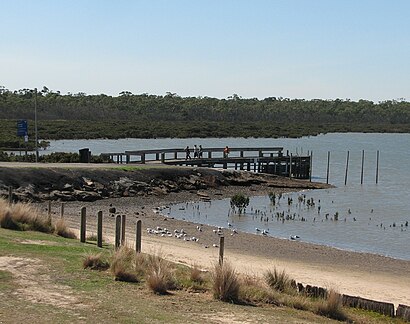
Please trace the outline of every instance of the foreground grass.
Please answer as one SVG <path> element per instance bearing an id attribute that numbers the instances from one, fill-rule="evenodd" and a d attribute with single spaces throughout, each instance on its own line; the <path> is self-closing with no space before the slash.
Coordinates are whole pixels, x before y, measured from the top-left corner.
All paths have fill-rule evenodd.
<path id="1" fill-rule="evenodd" d="M 69 323 L 81 321 L 88 322 L 119 323 L 193 323 L 245 322 L 282 323 L 337 323 L 337 322 L 309 312 L 285 307 L 277 307 L 270 305 L 255 307 L 226 303 L 215 300 L 210 292 L 201 292 L 187 289 L 173 290 L 165 296 L 153 293 L 144 283 L 131 283 L 115 281 L 110 271 L 94 271 L 83 268 L 82 264 L 87 255 L 98 254 L 107 259 L 112 257 L 113 252 L 110 246 L 100 249 L 93 244 L 82 244 L 75 240 L 67 239 L 53 235 L 30 231 L 20 232 L 0 228 L 0 322 L 11 323 L 30 321 L 32 323 Z M 76 297 L 76 303 L 68 307 L 60 307 L 54 304 L 34 303 L 25 299 L 18 291 L 22 288 L 11 273 L 1 268 L 1 260 L 3 256 L 10 256 L 40 260 L 47 272 L 38 275 L 48 275 L 51 284 L 68 287 L 58 292 Z M 350 310 L 348 314 L 361 323 L 400 323 L 402 322 L 361 311 Z M 192 275 L 187 267 L 178 267 L 177 271 Z M 193 278 L 198 278 L 198 274 L 194 274 Z"/>

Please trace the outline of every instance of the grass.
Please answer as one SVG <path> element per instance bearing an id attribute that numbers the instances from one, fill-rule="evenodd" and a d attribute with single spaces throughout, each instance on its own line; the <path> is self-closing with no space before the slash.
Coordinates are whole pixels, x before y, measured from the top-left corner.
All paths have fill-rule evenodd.
<path id="1" fill-rule="evenodd" d="M 266 282 L 269 287 L 277 291 L 285 293 L 292 293 L 296 291 L 293 286 L 292 284 L 292 280 L 289 276 L 284 269 L 280 272 L 276 267 L 272 270 L 267 270 L 264 276 Z"/>
<path id="2" fill-rule="evenodd" d="M 111 267 L 111 271 L 116 281 L 134 282 L 140 282 L 135 271 L 135 253 L 132 249 L 125 246 L 121 246 L 114 254 L 112 258 Z"/>
<path id="3" fill-rule="evenodd" d="M 89 254 L 85 256 L 83 263 L 83 268 L 86 269 L 97 270 L 102 271 L 107 270 L 110 266 L 108 262 L 109 261 L 104 260 L 101 253 L 97 253 L 99 254 Z"/>
<path id="4" fill-rule="evenodd" d="M 348 318 L 342 308 L 342 302 L 340 294 L 336 292 L 337 291 L 331 289 L 328 293 L 327 297 L 324 301 L 320 301 L 317 306 L 316 313 L 320 315 L 324 316 L 341 321 L 344 321 Z"/>
<path id="5" fill-rule="evenodd" d="M 56 234 L 62 237 L 71 239 L 75 239 L 76 237 L 75 233 L 71 230 L 69 228 L 63 218 L 60 218 L 55 224 L 55 234 Z"/>
<path id="6" fill-rule="evenodd" d="M 222 264 L 224 265 L 216 264 L 211 274 L 213 284 L 212 289 L 214 298 L 223 301 L 234 302 L 238 301 L 239 294 L 240 284 L 237 273 L 229 263 L 225 262 Z"/>
<path id="7" fill-rule="evenodd" d="M 0 199 L 0 226 L 3 228 L 22 231 L 28 230 L 37 231 L 48 233 L 52 232 L 51 222 L 49 218 L 39 214 L 37 210 L 30 204 L 22 203 L 18 203 L 9 205 L 7 201 L 3 199 Z"/>
<path id="8" fill-rule="evenodd" d="M 172 271 L 171 264 L 167 261 L 161 257 L 157 255 L 147 255 L 147 263 L 146 280 L 148 288 L 154 292 L 158 294 L 167 294 L 169 289 L 175 287 L 175 282 L 172 277 Z"/>

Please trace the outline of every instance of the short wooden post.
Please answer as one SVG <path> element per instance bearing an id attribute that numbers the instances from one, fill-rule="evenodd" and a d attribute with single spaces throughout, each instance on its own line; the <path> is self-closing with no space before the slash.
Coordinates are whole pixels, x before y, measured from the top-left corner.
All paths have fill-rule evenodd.
<path id="1" fill-rule="evenodd" d="M 121 218 L 121 245 L 124 245 L 125 244 L 125 240 L 126 232 L 125 234 L 126 224 L 126 215 L 122 215 Z"/>
<path id="2" fill-rule="evenodd" d="M 126 164 L 129 164 L 130 162 L 130 156 L 128 153 L 126 156 Z"/>
<path id="3" fill-rule="evenodd" d="M 103 213 L 102 211 L 98 211 L 97 216 L 97 246 L 101 248 L 102 246 L 102 232 L 103 224 L 102 226 L 103 218 Z"/>
<path id="4" fill-rule="evenodd" d="M 165 154 L 163 151 L 161 154 L 161 162 L 164 163 L 165 161 Z"/>
<path id="5" fill-rule="evenodd" d="M 61 203 L 61 207 L 60 216 L 62 219 L 64 216 L 64 211 L 65 203 Z"/>
<path id="6" fill-rule="evenodd" d="M 219 265 L 221 266 L 223 265 L 224 251 L 224 238 L 222 235 L 220 238 L 219 255 Z"/>
<path id="7" fill-rule="evenodd" d="M 156 160 L 158 161 L 160 158 L 160 154 L 158 153 L 156 153 Z"/>
<path id="8" fill-rule="evenodd" d="M 240 157 L 243 158 L 244 156 L 244 152 L 242 151 L 240 151 Z"/>
<path id="9" fill-rule="evenodd" d="M 82 207 L 81 210 L 80 227 L 80 242 L 85 243 L 86 241 L 86 207 Z"/>
<path id="10" fill-rule="evenodd" d="M 290 154 L 289 167 L 289 178 L 293 177 L 292 176 L 292 153 Z"/>
<path id="11" fill-rule="evenodd" d="M 51 216 L 51 200 L 48 200 L 48 215 L 50 219 Z"/>
<path id="12" fill-rule="evenodd" d="M 361 184 L 363 184 L 364 167 L 364 165 L 365 152 L 363 149 L 362 151 L 362 156 L 361 171 Z"/>
<path id="13" fill-rule="evenodd" d="M 140 220 L 138 220 L 136 224 L 136 251 L 137 253 L 141 253 L 141 247 L 142 229 L 142 221 Z"/>
<path id="14" fill-rule="evenodd" d="M 345 179 L 344 184 L 346 185 L 347 183 L 348 173 L 349 157 L 350 152 L 348 150 L 347 153 L 346 165 L 345 174 Z"/>
<path id="15" fill-rule="evenodd" d="M 313 158 L 313 151 L 311 151 L 310 154 L 310 161 L 309 176 L 309 180 L 311 183 L 312 179 L 312 174 Z M 275 166 L 276 168 L 276 163 Z"/>
<path id="16" fill-rule="evenodd" d="M 329 181 L 329 174 L 330 158 L 330 151 L 328 151 L 327 162 L 327 171 L 326 182 L 328 185 Z"/>
<path id="17" fill-rule="evenodd" d="M 141 156 L 141 163 L 144 164 L 145 164 L 145 153 L 142 153 Z"/>
<path id="18" fill-rule="evenodd" d="M 10 185 L 9 187 L 8 194 L 8 202 L 10 206 L 13 202 L 13 189 Z"/>
<path id="19" fill-rule="evenodd" d="M 376 163 L 376 184 L 378 184 L 379 167 L 379 150 L 377 150 Z"/>
<path id="20" fill-rule="evenodd" d="M 115 236 L 115 249 L 118 249 L 120 246 L 121 227 L 121 216 L 119 215 L 117 215 L 116 218 Z"/>

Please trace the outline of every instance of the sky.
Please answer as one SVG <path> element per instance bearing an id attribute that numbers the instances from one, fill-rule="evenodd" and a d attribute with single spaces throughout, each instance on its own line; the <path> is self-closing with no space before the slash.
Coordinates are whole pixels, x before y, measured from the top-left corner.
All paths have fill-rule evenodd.
<path id="1" fill-rule="evenodd" d="M 205 96 L 223 98 L 236 94 L 245 98 L 278 97 L 312 99 L 342 99 L 379 101 L 403 98 L 410 101 L 410 0 L 144 0 L 0 0 L 0 85 L 12 90 L 45 86 L 62 92 L 117 95 L 122 91 L 163 95 L 168 91 L 183 96 Z"/>

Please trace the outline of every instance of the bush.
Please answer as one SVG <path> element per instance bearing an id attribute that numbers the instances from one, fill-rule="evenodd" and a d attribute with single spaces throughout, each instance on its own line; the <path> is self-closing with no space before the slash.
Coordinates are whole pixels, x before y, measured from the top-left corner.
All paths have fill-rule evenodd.
<path id="1" fill-rule="evenodd" d="M 111 267 L 111 271 L 113 274 L 116 281 L 135 282 L 139 281 L 134 269 L 135 269 L 135 251 L 125 246 L 122 246 L 115 252 L 112 258 Z"/>
<path id="2" fill-rule="evenodd" d="M 9 206 L 7 202 L 3 199 L 0 199 L 0 221 L 1 227 L 10 229 L 15 230 L 30 230 L 43 232 L 48 233 L 52 232 L 52 228 L 50 218 L 39 215 L 37 210 L 33 208 L 30 204 L 24 203 L 19 203 L 13 204 Z"/>
<path id="3" fill-rule="evenodd" d="M 171 268 L 169 262 L 158 256 L 154 255 L 149 255 L 147 259 L 147 266 L 146 279 L 148 287 L 154 292 L 158 294 L 166 294 L 168 289 L 174 287 L 174 282 L 172 278 Z"/>
<path id="4" fill-rule="evenodd" d="M 231 208 L 238 208 L 240 214 L 241 213 L 246 209 L 246 208 L 249 204 L 249 197 L 244 196 L 244 195 L 240 193 L 233 196 L 230 201 Z"/>
<path id="5" fill-rule="evenodd" d="M 97 254 L 91 254 L 87 255 L 83 261 L 83 268 L 86 269 L 88 268 L 92 270 L 101 270 L 99 271 L 107 270 L 110 266 L 108 262 L 102 259 L 101 253 Z"/>
<path id="6" fill-rule="evenodd" d="M 221 265 L 217 264 L 214 268 L 212 273 L 213 291 L 214 298 L 224 301 L 234 302 L 238 301 L 240 285 L 237 274 L 230 264 L 225 262 Z"/>
<path id="7" fill-rule="evenodd" d="M 316 311 L 317 314 L 338 320 L 343 321 L 347 319 L 347 317 L 342 308 L 342 302 L 340 294 L 335 291 L 336 290 L 331 289 L 328 293 L 326 300 L 318 303 Z"/>
<path id="8" fill-rule="evenodd" d="M 69 229 L 63 218 L 62 218 L 58 220 L 55 225 L 55 234 L 65 238 L 75 239 L 76 237 L 76 235 L 73 231 Z"/>
<path id="9" fill-rule="evenodd" d="M 273 289 L 280 292 L 291 293 L 296 292 L 292 285 L 292 281 L 286 272 L 283 269 L 280 273 L 275 267 L 273 271 L 272 270 L 268 270 L 264 275 L 265 281 L 268 286 Z"/>

